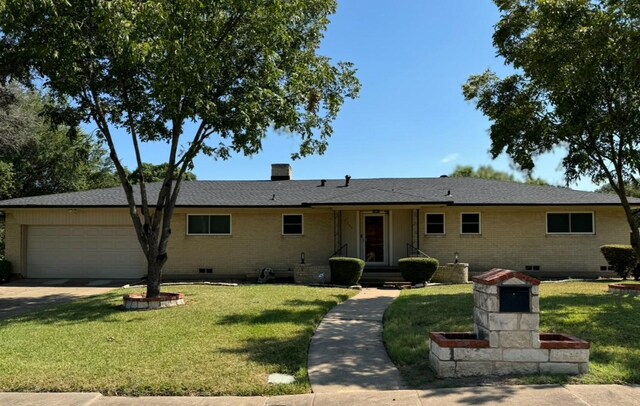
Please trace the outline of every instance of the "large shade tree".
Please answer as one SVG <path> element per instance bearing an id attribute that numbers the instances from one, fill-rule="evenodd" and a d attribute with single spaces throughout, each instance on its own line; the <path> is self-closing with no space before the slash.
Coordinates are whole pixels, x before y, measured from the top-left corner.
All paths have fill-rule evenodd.
<path id="1" fill-rule="evenodd" d="M 54 96 L 68 102 L 69 108 L 54 115 L 69 120 L 93 121 L 107 144 L 128 202 L 129 213 L 148 264 L 147 297 L 154 297 L 160 294 L 161 269 L 167 260 L 167 247 L 171 230 L 171 221 L 184 173 L 192 167 L 194 157 L 201 153 L 224 159 L 235 153 L 254 154 L 260 151 L 262 141 L 270 127 L 300 135 L 300 147 L 294 158 L 325 151 L 334 121 L 346 97 L 355 97 L 360 87 L 350 63 L 332 63 L 330 58 L 316 54 L 330 17 L 336 10 L 336 0 L 111 0 L 54 1 L 50 0 L 4 0 L 0 5 L 0 77 L 17 79 L 29 84 L 41 84 Z M 141 142 L 158 140 L 168 143 L 167 169 L 158 195 L 148 195 L 143 171 L 139 171 L 139 201 L 123 165 L 114 141 L 121 129 L 131 140 L 138 167 L 142 167 Z"/>
<path id="2" fill-rule="evenodd" d="M 462 89 L 466 99 L 475 101 L 476 105 L 492 122 L 490 133 L 492 144 L 490 152 L 495 157 L 505 151 L 523 170 L 532 170 L 536 156 L 560 148 L 566 152 L 562 162 L 568 184 L 585 176 L 597 184 L 607 183 L 619 197 L 632 233 L 631 242 L 640 255 L 640 237 L 627 195 L 627 188 L 640 174 L 640 2 L 628 0 L 494 0 L 501 14 L 493 36 L 493 42 L 498 54 L 515 69 L 513 74 L 503 78 L 490 71 L 470 77 Z"/>

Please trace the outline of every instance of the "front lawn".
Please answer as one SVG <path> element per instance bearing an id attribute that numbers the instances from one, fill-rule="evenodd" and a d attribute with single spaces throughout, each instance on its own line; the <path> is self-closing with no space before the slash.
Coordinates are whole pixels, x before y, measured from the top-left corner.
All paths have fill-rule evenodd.
<path id="1" fill-rule="evenodd" d="M 590 373 L 578 377 L 556 376 L 536 376 L 510 379 L 509 383 L 566 383 L 603 384 L 640 383 L 640 298 L 607 294 L 607 283 L 597 282 L 569 282 L 565 283 L 544 283 L 540 285 L 541 331 L 568 333 L 591 342 Z M 456 385 L 456 380 L 438 381 L 429 367 L 429 345 L 428 332 L 433 331 L 443 331 L 456 332 L 473 331 L 473 298 L 471 285 L 451 285 L 404 291 L 388 310 L 385 316 L 384 336 L 388 351 L 408 384 L 415 388 L 441 385 Z M 468 384 L 465 379 L 457 382 Z"/>
<path id="2" fill-rule="evenodd" d="M 121 311 L 122 295 L 132 290 L 121 290 L 8 320 L 0 320 L 0 391 L 96 391 L 111 395 L 269 395 L 310 392 L 307 371 L 307 354 L 309 342 L 316 326 L 328 310 L 357 292 L 350 290 L 293 286 L 243 286 L 239 287 L 175 286 L 162 289 L 168 292 L 185 292 L 187 302 L 185 306 L 158 311 L 132 312 Z M 267 378 L 270 373 L 294 374 L 297 383 L 290 385 L 268 385 Z"/>

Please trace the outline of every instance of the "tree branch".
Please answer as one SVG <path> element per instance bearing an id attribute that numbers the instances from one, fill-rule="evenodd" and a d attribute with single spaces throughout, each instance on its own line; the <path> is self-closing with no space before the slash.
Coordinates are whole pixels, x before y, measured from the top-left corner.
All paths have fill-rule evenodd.
<path id="1" fill-rule="evenodd" d="M 107 142 L 110 152 L 110 156 L 123 187 L 129 208 L 129 213 L 134 225 L 138 239 L 145 255 L 148 255 L 149 249 L 148 238 L 143 232 L 143 228 L 138 214 L 132 187 L 127 178 L 126 173 L 119 159 L 107 121 L 100 97 L 93 88 L 89 88 L 90 93 L 93 103 L 91 103 L 92 109 L 91 109 L 93 118 L 104 136 Z"/>
<path id="2" fill-rule="evenodd" d="M 146 188 L 146 183 L 144 177 L 143 164 L 139 147 L 137 131 L 134 122 L 128 93 L 125 89 L 123 96 L 127 113 L 127 120 L 134 148 L 139 174 L 139 186 L 141 195 L 142 211 L 145 221 L 144 232 L 148 234 L 148 228 L 151 222 L 151 217 L 149 212 L 147 191 Z"/>

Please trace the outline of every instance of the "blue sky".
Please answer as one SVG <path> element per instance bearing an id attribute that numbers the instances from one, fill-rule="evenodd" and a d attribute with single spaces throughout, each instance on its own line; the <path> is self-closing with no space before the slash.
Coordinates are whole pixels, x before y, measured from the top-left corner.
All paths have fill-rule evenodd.
<path id="1" fill-rule="evenodd" d="M 269 179 L 271 163 L 291 163 L 294 179 L 343 178 L 347 173 L 355 178 L 398 177 L 435 177 L 452 172 L 456 165 L 491 165 L 496 169 L 509 171 L 509 161 L 504 155 L 493 161 L 489 154 L 490 141 L 488 133 L 489 121 L 462 97 L 461 88 L 469 76 L 490 69 L 503 76 L 510 71 L 495 54 L 491 37 L 499 16 L 497 9 L 491 0 L 404 0 L 400 1 L 366 0 L 339 0 L 338 12 L 333 16 L 320 52 L 336 61 L 352 61 L 357 68 L 362 87 L 360 99 L 347 100 L 334 126 L 334 134 L 330 140 L 328 151 L 322 156 L 314 156 L 292 162 L 289 155 L 297 150 L 298 143 L 294 136 L 269 134 L 259 155 L 248 157 L 237 155 L 226 161 L 216 161 L 208 157 L 197 157 L 194 171 L 199 179 L 242 180 Z M 554 184 L 564 184 L 562 172 L 559 168 L 560 153 L 539 158 L 534 175 Z M 145 161 L 159 163 L 166 161 L 167 153 L 164 145 L 147 145 L 143 152 Z M 135 165 L 130 146 L 123 142 L 123 161 L 132 169 Z M 588 180 L 570 187 L 591 191 L 594 187 Z"/>

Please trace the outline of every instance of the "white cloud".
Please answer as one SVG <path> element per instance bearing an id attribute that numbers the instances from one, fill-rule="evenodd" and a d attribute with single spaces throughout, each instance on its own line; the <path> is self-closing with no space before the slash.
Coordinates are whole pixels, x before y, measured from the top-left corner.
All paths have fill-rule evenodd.
<path id="1" fill-rule="evenodd" d="M 460 155 L 458 154 L 460 153 L 453 153 L 444 157 L 441 161 L 443 163 L 449 163 L 454 161 L 458 159 Z"/>

